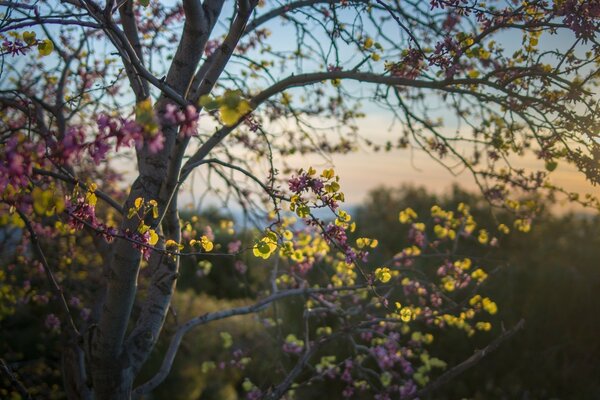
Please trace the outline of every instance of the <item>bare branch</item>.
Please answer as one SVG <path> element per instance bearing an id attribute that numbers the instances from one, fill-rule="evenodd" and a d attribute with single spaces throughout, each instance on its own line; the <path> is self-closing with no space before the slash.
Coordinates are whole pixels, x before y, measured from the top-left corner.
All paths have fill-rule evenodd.
<path id="1" fill-rule="evenodd" d="M 127 0 L 119 9 L 125 38 L 134 51 L 140 64 L 144 66 L 142 49 L 136 20 L 134 13 L 134 0 Z M 144 99 L 149 95 L 149 88 L 147 80 L 141 80 L 133 75 L 135 72 L 132 66 L 126 63 L 125 67 L 131 83 L 139 87 L 133 89 L 136 93 L 138 102 Z M 105 15 L 107 20 L 111 20 L 111 11 L 112 7 L 110 2 L 107 2 Z"/>
<path id="2" fill-rule="evenodd" d="M 218 49 L 215 57 L 210 59 L 211 62 L 202 79 L 195 79 L 199 86 L 192 87 L 190 93 L 190 98 L 193 103 L 197 103 L 201 96 L 205 95 L 210 93 L 216 82 L 222 73 L 245 30 L 246 25 L 252 12 L 257 3 L 257 0 L 252 0 L 248 5 L 248 9 L 239 9 L 234 21 L 224 41 Z"/>

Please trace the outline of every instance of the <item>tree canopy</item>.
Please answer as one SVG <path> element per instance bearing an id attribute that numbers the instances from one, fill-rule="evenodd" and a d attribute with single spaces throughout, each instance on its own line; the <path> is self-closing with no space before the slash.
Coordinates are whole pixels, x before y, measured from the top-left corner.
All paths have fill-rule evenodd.
<path id="1" fill-rule="evenodd" d="M 600 1 L 359 0 L 237 1 L 186 0 L 182 2 L 69 0 L 2 2 L 0 80 L 0 197 L 6 257 L 2 278 L 16 288 L 5 295 L 2 319 L 12 315 L 15 304 L 52 302 L 56 310 L 45 317 L 46 326 L 62 334 L 62 374 L 67 398 L 124 399 L 149 395 L 167 377 L 184 335 L 197 326 L 233 316 L 272 312 L 277 326 L 276 301 L 296 296 L 304 300 L 300 318 L 306 326 L 302 339 L 291 332 L 276 346 L 296 361 L 280 367 L 281 382 L 242 383 L 248 399 L 292 396 L 296 386 L 324 376 L 344 382 L 344 396 L 371 392 L 379 398 L 413 398 L 427 394 L 479 359 L 481 353 L 453 368 L 427 352 L 435 329 L 455 327 L 470 335 L 492 327 L 482 315 L 496 313 L 495 301 L 476 293 L 487 277 L 484 248 L 494 248 L 511 229 L 528 232 L 538 204 L 519 196 L 538 192 L 563 193 L 571 200 L 599 209 L 598 200 L 552 185 L 551 175 L 560 163 L 574 165 L 593 185 L 599 182 L 598 102 Z M 434 205 L 426 217 L 407 207 L 389 212 L 409 229 L 394 258 L 376 266 L 368 261 L 378 246 L 377 238 L 353 237 L 356 226 L 345 204 L 340 179 L 333 168 L 290 170 L 286 160 L 292 155 L 347 153 L 364 146 L 383 151 L 411 147 L 428 153 L 452 173 L 470 172 L 489 202 L 512 211 L 513 218 L 488 227 L 478 226 L 466 203 L 451 210 Z M 248 303 L 177 322 L 160 368 L 145 382 L 136 380 L 154 349 L 169 315 L 182 262 L 193 260 L 202 275 L 233 258 L 239 275 L 269 266 L 247 290 Z M 231 221 L 181 215 L 183 187 L 191 180 L 193 196 L 214 195 L 228 204 L 237 203 L 257 229 L 240 229 Z M 359 131 L 358 121 L 384 117 L 393 122 L 394 139 L 380 144 Z M 343 361 L 321 354 L 330 343 L 341 342 L 351 348 Z M 244 369 L 250 355 L 238 348 L 231 356 L 232 368 Z M 527 154 L 542 161 L 542 169 L 526 169 L 518 161 Z M 523 325 L 519 324 L 490 343 L 492 349 Z M 222 333 L 223 341 L 231 347 L 231 335 Z"/>

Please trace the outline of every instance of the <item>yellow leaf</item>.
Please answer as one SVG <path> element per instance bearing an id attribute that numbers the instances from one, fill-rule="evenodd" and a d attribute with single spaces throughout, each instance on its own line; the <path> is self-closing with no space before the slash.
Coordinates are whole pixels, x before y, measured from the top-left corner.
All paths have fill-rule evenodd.
<path id="1" fill-rule="evenodd" d="M 204 251 L 209 252 L 214 248 L 214 244 L 209 240 L 207 236 L 202 236 L 201 239 L 201 244 Z"/>
<path id="2" fill-rule="evenodd" d="M 223 101 L 219 109 L 221 117 L 221 119 L 226 126 L 232 126 L 236 124 L 238 120 L 251 111 L 250 103 L 246 100 L 240 100 L 236 102 L 230 99 L 230 101 Z M 233 106 L 232 103 L 236 103 Z"/>
<path id="3" fill-rule="evenodd" d="M 480 76 L 478 75 L 480 74 L 478 70 L 471 70 L 470 72 L 469 70 L 468 76 L 473 79 L 475 79 Z"/>
<path id="4" fill-rule="evenodd" d="M 47 206 L 45 199 L 44 192 L 43 190 L 37 187 L 35 187 L 32 191 L 33 204 L 34 210 L 36 213 L 41 215 L 45 214 L 45 213 Z"/>
<path id="5" fill-rule="evenodd" d="M 170 247 L 179 247 L 179 244 L 175 241 L 171 239 L 170 239 L 166 241 L 165 245 L 167 248 Z"/>
<path id="6" fill-rule="evenodd" d="M 92 206 L 95 206 L 97 202 L 97 198 L 95 194 L 92 192 L 88 192 L 86 199 L 87 203 Z"/>
<path id="7" fill-rule="evenodd" d="M 148 244 L 152 245 L 156 245 L 156 244 L 158 241 L 159 237 L 155 230 L 151 229 L 149 230 L 150 238 L 149 236 Z"/>
<path id="8" fill-rule="evenodd" d="M 52 41 L 48 39 L 44 39 L 41 43 L 38 44 L 38 49 L 40 56 L 46 56 L 50 54 L 51 54 L 54 49 L 54 46 Z"/>
<path id="9" fill-rule="evenodd" d="M 390 269 L 386 267 L 380 267 L 382 268 L 377 268 L 375 271 L 375 277 L 383 283 L 386 283 L 391 280 L 392 277 Z"/>
<path id="10" fill-rule="evenodd" d="M 36 40 L 36 33 L 32 31 L 25 31 L 23 34 L 23 40 L 27 43 L 25 44 L 31 45 L 35 44 Z"/>
<path id="11" fill-rule="evenodd" d="M 141 207 L 144 201 L 142 197 L 139 197 L 135 199 L 134 204 L 136 209 L 139 210 Z"/>
<path id="12" fill-rule="evenodd" d="M 407 307 L 400 309 L 400 316 L 402 321 L 405 322 L 409 322 L 412 318 L 413 314 L 411 309 Z"/>
<path id="13" fill-rule="evenodd" d="M 136 114 L 136 122 L 143 127 L 145 131 L 151 135 L 154 135 L 160 132 L 159 131 L 160 127 L 154 113 L 153 106 L 151 98 L 149 97 L 137 103 L 135 112 Z"/>
<path id="14" fill-rule="evenodd" d="M 240 115 L 239 114 L 236 109 L 231 109 L 225 105 L 220 107 L 220 113 L 221 119 L 226 126 L 233 126 L 238 120 Z"/>
<path id="15" fill-rule="evenodd" d="M 247 100 L 241 100 L 237 108 L 238 112 L 240 115 L 244 115 L 251 111 L 253 109 L 252 108 L 250 104 Z"/>
<path id="16" fill-rule="evenodd" d="M 330 179 L 334 177 L 335 173 L 334 169 L 332 168 L 328 169 L 326 169 L 322 172 L 321 176 L 327 179 Z"/>

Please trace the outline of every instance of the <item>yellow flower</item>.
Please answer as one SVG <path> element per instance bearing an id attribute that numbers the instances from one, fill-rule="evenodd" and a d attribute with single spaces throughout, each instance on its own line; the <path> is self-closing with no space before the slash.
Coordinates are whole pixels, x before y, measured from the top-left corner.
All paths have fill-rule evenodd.
<path id="1" fill-rule="evenodd" d="M 158 204 L 156 200 L 149 200 L 146 204 L 152 208 L 152 214 L 154 219 L 158 218 L 159 216 L 158 208 Z M 143 203 L 143 199 L 139 198 L 136 200 L 136 208 L 138 208 L 141 207 L 141 203 L 139 206 L 137 204 L 138 199 L 142 199 L 142 203 Z"/>
<path id="2" fill-rule="evenodd" d="M 466 220 L 465 222 L 464 231 L 469 234 L 471 234 L 475 229 L 477 225 L 474 220 L 472 216 L 469 215 Z"/>
<path id="3" fill-rule="evenodd" d="M 458 204 L 457 210 L 460 212 L 464 215 L 468 215 L 470 212 L 470 207 L 466 204 L 462 202 Z"/>
<path id="4" fill-rule="evenodd" d="M 346 211 L 342 210 L 340 210 L 339 213 L 339 217 L 338 217 L 341 221 L 345 222 L 349 222 L 352 218 Z"/>

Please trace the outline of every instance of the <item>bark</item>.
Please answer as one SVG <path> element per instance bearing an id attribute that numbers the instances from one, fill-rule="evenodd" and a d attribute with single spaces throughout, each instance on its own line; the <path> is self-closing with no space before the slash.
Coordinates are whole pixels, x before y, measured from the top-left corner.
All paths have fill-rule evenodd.
<path id="1" fill-rule="evenodd" d="M 108 267 L 106 297 L 98 325 L 91 338 L 91 349 L 88 355 L 95 399 L 130 399 L 133 380 L 150 354 L 159 336 L 173 295 L 178 274 L 179 260 L 154 251 L 150 259 L 151 277 L 150 284 L 137 321 L 127 338 L 127 333 L 136 296 L 141 255 L 127 240 L 117 239 L 114 244 L 114 256 Z M 181 240 L 176 194 L 172 196 L 177 187 L 183 157 L 189 139 L 178 137 L 178 127 L 169 125 L 161 127 L 165 141 L 164 148 L 156 154 L 150 154 L 145 147 L 138 152 L 138 167 L 140 174 L 135 182 L 123 207 L 125 211 L 131 207 L 136 198 L 141 197 L 147 201 L 153 199 L 158 201 L 160 214 L 165 214 L 161 226 L 152 226 L 157 221 L 147 221 L 162 237 L 157 247 L 162 249 L 166 240 L 171 239 L 177 242 Z M 220 12 L 224 1 L 206 1 L 202 6 L 198 0 L 183 1 L 186 18 L 182 38 L 166 79 L 167 87 L 186 98 L 203 50 Z M 219 60 L 209 68 L 210 80 L 204 80 L 200 89 L 208 94 L 222 72 L 242 32 L 255 4 L 239 13 L 233 31 L 228 36 L 226 51 L 220 55 Z M 164 93 L 156 103 L 155 110 L 160 119 L 171 101 Z M 137 33 L 134 26 L 125 25 L 125 31 L 131 45 L 135 48 Z M 139 221 L 124 218 L 120 229 L 135 231 Z"/>

